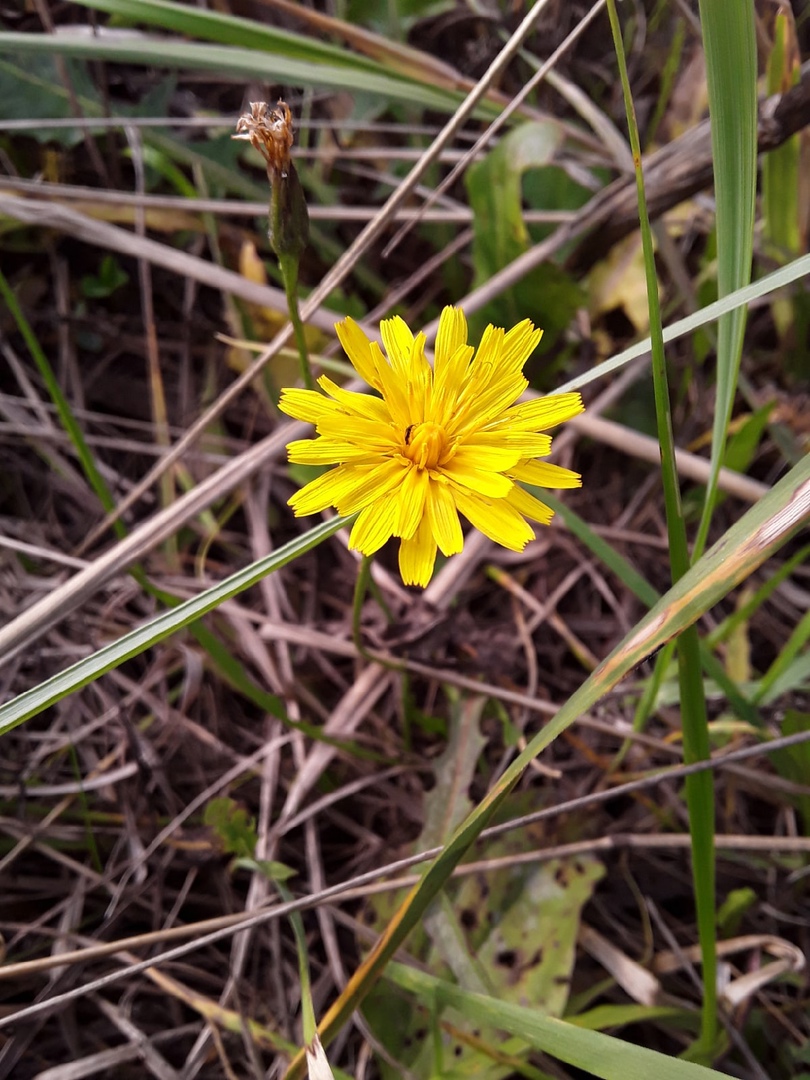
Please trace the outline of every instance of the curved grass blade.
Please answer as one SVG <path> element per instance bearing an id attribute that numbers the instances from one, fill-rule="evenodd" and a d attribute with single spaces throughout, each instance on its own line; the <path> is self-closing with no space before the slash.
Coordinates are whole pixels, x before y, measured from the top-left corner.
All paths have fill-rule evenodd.
<path id="1" fill-rule="evenodd" d="M 229 599 L 255 584 L 264 577 L 292 561 L 334 534 L 348 523 L 346 519 L 336 517 L 319 525 L 281 547 L 276 551 L 244 568 L 199 595 L 156 617 L 149 622 L 10 701 L 0 707 L 0 735 L 20 724 L 116 667 L 191 623 Z"/>
<path id="2" fill-rule="evenodd" d="M 537 1009 L 518 1005 L 465 989 L 412 967 L 394 963 L 389 968 L 388 977 L 398 986 L 424 1000 L 435 1002 L 437 1010 L 448 1006 L 456 1009 L 480 1027 L 494 1027 L 520 1039 L 532 1047 L 603 1080 L 684 1080 L 712 1080 L 720 1075 L 712 1069 L 627 1042 L 584 1026 L 545 1015 Z"/>
<path id="3" fill-rule="evenodd" d="M 427 85 L 382 71 L 376 72 L 365 68 L 310 61 L 249 48 L 143 36 L 133 38 L 103 37 L 74 37 L 63 35 L 10 32 L 2 35 L 0 43 L 3 52 L 12 54 L 43 53 L 89 59 L 107 60 L 154 67 L 213 72 L 233 78 L 268 80 L 271 72 L 273 81 L 311 88 L 354 90 L 451 113 L 464 96 L 459 93 L 437 90 Z M 483 103 L 479 108 L 488 111 Z"/>

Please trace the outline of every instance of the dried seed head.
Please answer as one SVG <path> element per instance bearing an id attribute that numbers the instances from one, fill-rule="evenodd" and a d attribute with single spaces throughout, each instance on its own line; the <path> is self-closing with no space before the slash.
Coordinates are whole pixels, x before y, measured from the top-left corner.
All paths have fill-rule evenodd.
<path id="1" fill-rule="evenodd" d="M 294 139 L 291 111 L 285 101 L 279 100 L 276 107 L 271 110 L 266 102 L 250 102 L 250 112 L 241 116 L 237 123 L 234 138 L 248 140 L 266 161 L 268 174 L 272 182 L 272 172 L 284 178 L 290 169 L 290 152 Z"/>
<path id="2" fill-rule="evenodd" d="M 284 101 L 280 100 L 272 111 L 266 102 L 254 102 L 250 104 L 250 112 L 239 118 L 233 138 L 247 140 L 264 158 L 271 187 L 269 237 L 272 248 L 278 256 L 286 255 L 298 258 L 306 247 L 309 235 L 309 219 L 304 194 L 290 154 L 294 139 L 291 110 Z"/>

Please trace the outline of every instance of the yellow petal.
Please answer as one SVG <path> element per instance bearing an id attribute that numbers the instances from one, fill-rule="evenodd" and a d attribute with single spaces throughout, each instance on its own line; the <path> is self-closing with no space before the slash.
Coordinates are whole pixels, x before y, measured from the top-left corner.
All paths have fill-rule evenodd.
<path id="1" fill-rule="evenodd" d="M 411 466 L 403 476 L 397 494 L 399 508 L 394 533 L 404 539 L 410 539 L 416 531 L 425 513 L 425 505 L 430 479 L 426 470 Z"/>
<path id="2" fill-rule="evenodd" d="M 554 489 L 573 488 L 581 487 L 581 477 L 578 473 L 550 463 L 535 461 L 529 461 L 521 463 L 510 471 L 510 475 L 519 480 L 535 486 Z"/>
<path id="3" fill-rule="evenodd" d="M 442 467 L 442 473 L 454 482 L 454 490 L 460 487 L 471 490 L 475 493 L 498 499 L 505 497 L 513 485 L 512 481 L 506 476 L 500 473 L 477 469 L 465 464 L 459 464 L 454 457 L 447 465 Z"/>
<path id="4" fill-rule="evenodd" d="M 288 444 L 287 448 L 289 461 L 297 463 L 319 465 L 340 463 L 350 461 L 362 463 L 368 460 L 370 452 L 367 448 L 353 445 L 345 440 L 338 438 L 319 437 L 314 440 L 295 440 Z"/>
<path id="5" fill-rule="evenodd" d="M 526 390 L 529 382 L 518 372 L 507 379 L 494 380 L 491 385 L 478 383 L 469 390 L 465 388 L 463 398 L 459 402 L 452 418 L 447 425 L 449 434 L 457 436 L 464 436 L 501 420 L 503 412 L 511 406 Z"/>
<path id="6" fill-rule="evenodd" d="M 506 447 L 518 453 L 520 459 L 524 459 L 547 456 L 551 449 L 551 437 L 545 433 L 517 432 L 513 433 L 504 429 L 497 432 L 475 433 L 474 437 L 476 442 L 480 441 L 485 435 L 494 440 L 496 444 Z M 319 425 L 318 430 L 322 431 L 322 425 Z"/>
<path id="7" fill-rule="evenodd" d="M 428 519 L 424 518 L 412 539 L 402 540 L 399 551 L 399 563 L 400 573 L 404 584 L 426 587 L 430 581 L 435 563 L 437 547 Z"/>
<path id="8" fill-rule="evenodd" d="M 361 511 L 351 531 L 349 542 L 349 546 L 365 555 L 371 555 L 381 548 L 392 535 L 397 509 L 395 498 L 390 497 L 379 500 Z"/>
<path id="9" fill-rule="evenodd" d="M 427 509 L 433 536 L 443 554 L 448 556 L 462 552 L 464 540 L 454 498 L 448 484 L 438 481 L 432 481 L 429 488 L 427 502 Z"/>
<path id="10" fill-rule="evenodd" d="M 528 381 L 520 372 L 492 380 L 491 385 L 481 391 L 471 403 L 466 426 L 477 428 L 498 420 L 503 412 L 511 406 L 524 392 L 528 386 Z"/>
<path id="11" fill-rule="evenodd" d="M 380 390 L 380 382 L 377 372 L 375 358 L 371 348 L 371 343 L 359 326 L 352 318 L 348 317 L 335 325 L 336 333 L 341 344 L 352 364 L 360 375 L 368 384 L 376 389 Z"/>
<path id="12" fill-rule="evenodd" d="M 534 327 L 530 320 L 526 319 L 507 332 L 504 338 L 501 362 L 506 367 L 518 370 L 522 369 L 542 337 L 543 331 Z"/>
<path id="13" fill-rule="evenodd" d="M 441 370 L 454 356 L 459 347 L 466 346 L 468 332 L 466 319 L 463 311 L 459 308 L 448 306 L 441 311 L 434 349 L 434 371 L 438 374 Z"/>
<path id="14" fill-rule="evenodd" d="M 401 444 L 401 434 L 389 423 L 384 424 L 374 420 L 337 414 L 323 419 L 317 426 L 318 433 L 337 442 L 342 440 L 357 446 L 363 446 L 381 455 L 387 455 L 397 451 Z"/>
<path id="15" fill-rule="evenodd" d="M 502 445 L 487 445 L 478 442 L 475 437 L 461 445 L 452 458 L 453 464 L 462 468 L 466 468 L 497 472 L 503 472 L 517 464 L 523 455 L 516 450 Z"/>
<path id="16" fill-rule="evenodd" d="M 386 355 L 395 374 L 403 380 L 407 377 L 411 360 L 411 355 L 414 343 L 414 337 L 407 325 L 401 317 L 397 316 L 390 319 L 383 320 L 380 325 L 380 330 Z"/>
<path id="17" fill-rule="evenodd" d="M 519 404 L 510 409 L 503 421 L 510 427 L 538 431 L 553 427 L 574 417 L 585 409 L 579 393 L 572 392 L 558 395 L 550 395 Z"/>
<path id="18" fill-rule="evenodd" d="M 341 485 L 340 491 L 335 493 L 333 504 L 341 516 L 347 516 L 384 497 L 401 483 L 406 468 L 400 460 L 387 460 L 383 464 L 363 471 L 353 470 L 353 480 L 349 484 L 348 479 Z"/>
<path id="19" fill-rule="evenodd" d="M 435 364 L 432 391 L 427 405 L 425 418 L 446 426 L 457 412 L 460 388 L 474 351 L 471 346 L 461 345 L 440 366 L 437 358 Z"/>
<path id="20" fill-rule="evenodd" d="M 379 374 L 380 391 L 390 412 L 392 422 L 403 430 L 412 422 L 420 422 L 421 417 L 412 415 L 407 380 L 393 370 L 391 366 L 386 362 L 378 345 L 374 342 L 372 352 L 379 353 Z"/>
<path id="21" fill-rule="evenodd" d="M 522 551 L 526 543 L 535 538 L 535 533 L 518 511 L 505 499 L 489 500 L 476 495 L 472 495 L 457 489 L 454 494 L 457 507 L 469 520 L 472 525 L 495 542 L 511 550 Z"/>
<path id="22" fill-rule="evenodd" d="M 390 414 L 384 401 L 368 394 L 347 390 L 337 385 L 326 374 L 318 378 L 318 383 L 338 405 L 332 404 L 332 414 L 342 415 L 348 414 L 355 414 L 382 422 L 390 422 Z M 322 395 L 316 395 L 324 400 Z"/>
<path id="23" fill-rule="evenodd" d="M 284 388 L 281 392 L 278 408 L 284 413 L 296 419 L 316 424 L 321 418 L 334 414 L 337 410 L 337 404 L 317 391 L 298 388 Z"/>
<path id="24" fill-rule="evenodd" d="M 331 471 L 311 481 L 295 493 L 288 501 L 296 516 L 305 516 L 323 511 L 328 507 L 333 506 L 334 483 L 333 478 L 337 470 Z"/>
<path id="25" fill-rule="evenodd" d="M 518 485 L 516 485 L 507 497 L 506 501 L 523 516 L 545 525 L 549 524 L 554 515 L 554 511 L 544 503 L 539 500 Z"/>

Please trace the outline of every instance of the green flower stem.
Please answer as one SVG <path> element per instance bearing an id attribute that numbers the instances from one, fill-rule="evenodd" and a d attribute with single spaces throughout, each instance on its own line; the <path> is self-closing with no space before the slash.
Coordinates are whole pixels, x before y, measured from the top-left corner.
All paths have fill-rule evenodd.
<path id="1" fill-rule="evenodd" d="M 305 337 L 304 328 L 300 315 L 298 301 L 298 283 L 299 255 L 282 254 L 278 256 L 280 269 L 282 274 L 295 341 L 299 356 L 304 387 L 311 390 L 315 388 Z"/>
<path id="2" fill-rule="evenodd" d="M 359 569 L 354 591 L 352 619 L 352 630 L 353 642 L 360 655 L 368 661 L 391 670 L 405 674 L 405 668 L 399 664 L 387 661 L 382 658 L 371 655 L 362 643 L 361 624 L 362 608 L 366 595 L 370 593 L 381 609 L 388 623 L 393 622 L 394 617 L 379 587 L 371 575 L 373 556 L 363 555 Z"/>
<path id="3" fill-rule="evenodd" d="M 354 644 L 360 655 L 372 662 L 376 662 L 369 654 L 363 645 L 361 630 L 362 607 L 371 583 L 371 570 L 372 556 L 363 555 L 359 568 L 354 591 L 352 615 L 352 634 Z"/>

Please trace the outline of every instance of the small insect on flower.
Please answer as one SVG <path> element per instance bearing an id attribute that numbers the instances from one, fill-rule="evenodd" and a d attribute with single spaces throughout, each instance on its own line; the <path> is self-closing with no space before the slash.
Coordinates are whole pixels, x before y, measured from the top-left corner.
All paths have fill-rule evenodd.
<path id="1" fill-rule="evenodd" d="M 477 352 L 467 344 L 467 324 L 462 310 L 447 306 L 441 314 L 432 368 L 425 355 L 425 334 L 414 336 L 399 316 L 380 323 L 385 354 L 350 317 L 335 326 L 340 340 L 355 369 L 380 397 L 345 390 L 324 375 L 317 381 L 324 393 L 296 388 L 283 389 L 279 408 L 290 416 L 314 424 L 318 438 L 292 441 L 287 448 L 290 462 L 337 466 L 299 490 L 289 501 L 297 517 L 334 507 L 341 516 L 359 513 L 351 531 L 350 546 L 366 555 L 374 554 L 392 536 L 400 538 L 399 565 L 404 584 L 427 586 L 432 575 L 438 547 L 448 557 L 464 548 L 459 512 L 487 537 L 509 549 L 519 551 L 536 535 L 526 519 L 548 525 L 554 511 L 522 488 L 521 483 L 548 488 L 579 488 L 581 479 L 578 473 L 536 459 L 549 455 L 552 440 L 544 431 L 572 418 L 584 409 L 579 393 L 568 393 L 517 403 L 528 385 L 522 369 L 543 334 L 527 319 L 508 331 L 488 325 Z"/>

